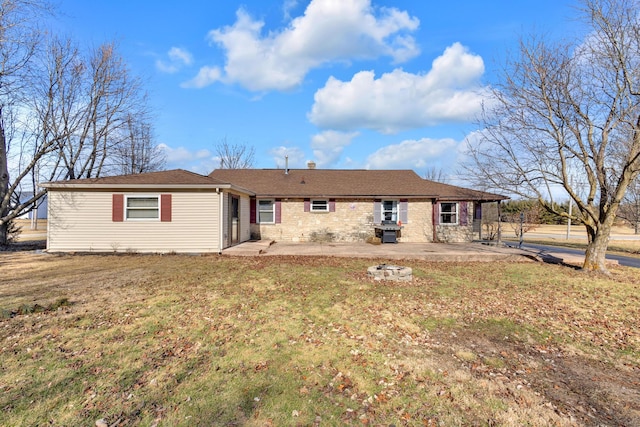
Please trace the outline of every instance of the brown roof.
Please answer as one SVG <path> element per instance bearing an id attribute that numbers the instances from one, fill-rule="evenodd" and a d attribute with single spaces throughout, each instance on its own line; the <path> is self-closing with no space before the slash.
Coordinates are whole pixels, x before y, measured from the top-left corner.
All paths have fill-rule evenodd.
<path id="1" fill-rule="evenodd" d="M 72 180 L 43 183 L 42 188 L 86 188 L 90 189 L 125 188 L 135 189 L 168 187 L 183 188 L 211 188 L 230 187 L 262 197 L 378 197 L 413 198 L 417 197 L 453 200 L 474 200 L 491 201 L 508 199 L 507 197 L 427 180 L 420 178 L 413 170 L 349 170 L 327 169 L 289 169 L 287 174 L 283 169 L 218 169 L 206 176 L 180 169 L 136 174 Z"/>
<path id="2" fill-rule="evenodd" d="M 422 197 L 455 200 L 482 200 L 486 201 L 507 199 L 507 197 L 440 183 L 423 179 L 411 170 L 349 170 L 327 169 L 289 169 L 287 174 L 283 169 L 216 169 L 208 176 L 248 189 L 261 197 L 406 197 Z"/>
<path id="3" fill-rule="evenodd" d="M 206 186 L 210 186 L 214 188 L 221 185 L 229 185 L 228 183 L 206 176 L 180 169 L 136 174 L 70 180 L 43 183 L 42 186 L 52 188 L 74 186 L 81 187 L 104 186 Z"/>

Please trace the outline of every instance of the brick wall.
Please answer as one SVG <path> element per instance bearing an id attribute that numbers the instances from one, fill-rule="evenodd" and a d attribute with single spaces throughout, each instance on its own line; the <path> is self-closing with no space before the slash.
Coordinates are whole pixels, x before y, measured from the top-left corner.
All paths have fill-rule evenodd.
<path id="1" fill-rule="evenodd" d="M 335 212 L 304 212 L 304 199 L 282 199 L 281 204 L 281 224 L 251 224 L 252 238 L 272 239 L 278 241 L 304 242 L 309 241 L 331 241 L 344 242 L 363 241 L 374 234 L 373 213 L 373 199 L 337 199 L 335 203 Z M 433 242 L 432 204 L 430 199 L 412 200 L 408 201 L 408 222 L 403 225 L 399 242 Z"/>
<path id="2" fill-rule="evenodd" d="M 472 241 L 474 237 L 473 226 L 473 203 L 467 201 L 467 211 L 468 213 L 466 222 L 464 224 L 456 225 L 436 225 L 436 238 L 438 242 L 455 243 L 468 242 Z"/>

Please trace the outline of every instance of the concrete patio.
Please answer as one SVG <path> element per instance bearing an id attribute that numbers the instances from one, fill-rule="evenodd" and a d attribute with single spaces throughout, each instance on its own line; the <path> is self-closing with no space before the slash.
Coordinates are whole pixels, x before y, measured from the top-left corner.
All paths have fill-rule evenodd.
<path id="1" fill-rule="evenodd" d="M 377 245 L 365 243 L 299 243 L 275 242 L 268 240 L 246 242 L 223 250 L 223 255 L 236 256 L 281 256 L 285 255 L 308 256 L 324 256 L 390 259 L 406 259 L 410 258 L 434 261 L 472 261 L 479 262 L 502 261 L 523 261 L 536 259 L 535 254 L 520 249 L 477 243 L 446 244 L 442 243 L 411 243 L 381 244 Z"/>

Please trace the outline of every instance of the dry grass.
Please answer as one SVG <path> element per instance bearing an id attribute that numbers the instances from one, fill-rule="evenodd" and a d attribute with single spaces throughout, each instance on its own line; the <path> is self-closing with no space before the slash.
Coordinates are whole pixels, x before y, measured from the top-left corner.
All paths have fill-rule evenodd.
<path id="1" fill-rule="evenodd" d="M 539 225 L 532 230 L 525 233 L 524 238 L 525 242 L 563 246 L 582 249 L 586 248 L 587 238 L 584 227 L 580 225 L 576 225 L 572 226 L 569 240 L 566 237 L 567 225 Z M 621 253 L 627 255 L 640 254 L 640 236 L 634 234 L 633 228 L 625 226 L 615 226 L 612 230 L 608 251 Z M 516 240 L 513 230 L 513 226 L 509 224 L 505 224 L 504 229 L 504 237 L 509 240 Z"/>
<path id="2" fill-rule="evenodd" d="M 47 220 L 43 220 L 41 219 L 37 221 L 33 229 L 31 220 L 25 219 L 18 219 L 13 221 L 20 229 L 17 240 L 21 242 L 27 242 L 46 239 L 47 225 Z"/>
<path id="3" fill-rule="evenodd" d="M 0 324 L 0 425 L 93 425 L 98 418 L 112 425 L 513 425 L 640 425 L 640 332 L 636 326 L 640 313 L 640 281 L 635 270 L 615 267 L 610 278 L 589 276 L 566 267 L 534 264 L 455 264 L 402 261 L 414 269 L 414 282 L 399 284 L 374 282 L 366 277 L 366 267 L 381 260 L 288 257 L 250 258 L 165 256 L 59 256 L 12 253 L 0 255 L 0 307 L 5 315 Z M 30 313 L 36 304 L 44 311 Z"/>

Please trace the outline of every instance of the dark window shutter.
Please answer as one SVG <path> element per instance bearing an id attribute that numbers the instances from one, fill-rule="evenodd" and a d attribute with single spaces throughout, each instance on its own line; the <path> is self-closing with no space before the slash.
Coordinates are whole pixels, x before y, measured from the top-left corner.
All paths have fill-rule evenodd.
<path id="1" fill-rule="evenodd" d="M 253 198 L 251 199 L 250 200 L 250 223 L 255 224 L 256 222 L 256 200 L 257 199 Z"/>
<path id="2" fill-rule="evenodd" d="M 468 219 L 468 203 L 466 202 L 461 202 L 460 204 L 459 202 L 460 210 L 460 217 L 459 224 L 462 225 L 467 225 Z"/>
<path id="3" fill-rule="evenodd" d="M 304 212 L 310 212 L 310 203 L 311 205 L 310 199 L 304 199 Z"/>
<path id="4" fill-rule="evenodd" d="M 162 194 L 160 200 L 160 216 L 161 222 L 172 222 L 172 194 Z"/>
<path id="5" fill-rule="evenodd" d="M 404 224 L 408 223 L 408 200 L 406 199 L 401 199 L 399 205 L 399 215 L 400 221 Z"/>
<path id="6" fill-rule="evenodd" d="M 381 222 L 381 200 L 377 199 L 375 200 L 374 201 L 374 205 L 373 220 L 374 224 L 380 224 Z"/>
<path id="7" fill-rule="evenodd" d="M 440 223 L 440 203 L 438 202 L 434 204 L 434 223 L 435 225 L 439 225 Z"/>
<path id="8" fill-rule="evenodd" d="M 112 194 L 112 222 L 122 222 L 124 219 L 124 194 Z"/>
<path id="9" fill-rule="evenodd" d="M 335 212 L 335 199 L 330 199 L 329 202 L 329 212 Z"/>
<path id="10" fill-rule="evenodd" d="M 280 224 L 281 222 L 281 201 L 280 199 L 276 199 L 275 204 L 275 222 L 276 224 Z"/>

